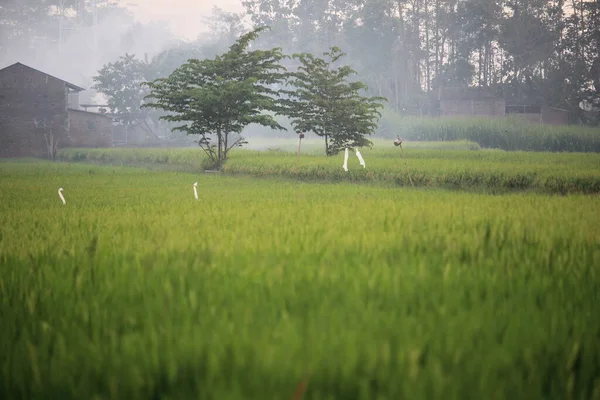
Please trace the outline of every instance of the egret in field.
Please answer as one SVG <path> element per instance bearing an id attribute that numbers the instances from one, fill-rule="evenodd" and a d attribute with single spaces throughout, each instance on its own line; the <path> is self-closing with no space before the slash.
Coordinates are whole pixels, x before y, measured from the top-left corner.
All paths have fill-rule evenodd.
<path id="1" fill-rule="evenodd" d="M 366 168 L 366 165 L 364 160 L 361 154 L 357 148 L 356 151 L 356 156 L 358 157 L 360 164 L 364 167 L 362 168 Z"/>
<path id="2" fill-rule="evenodd" d="M 399 135 L 397 135 L 397 140 L 394 141 L 394 146 L 399 147 L 401 149 L 405 164 L 406 167 L 409 180 L 412 186 L 414 187 L 414 185 L 412 181 L 412 179 L 409 172 L 408 171 L 408 165 L 407 165 L 405 153 L 404 153 L 402 145 L 403 142 Z"/>
<path id="3" fill-rule="evenodd" d="M 58 190 L 58 194 L 63 203 L 63 205 L 67 205 L 66 204 L 65 198 L 64 198 L 62 193 L 63 189 L 64 188 L 59 188 Z"/>
<path id="4" fill-rule="evenodd" d="M 194 194 L 196 200 L 198 200 L 198 196 L 197 189 L 198 182 L 195 182 L 193 186 Z"/>
<path id="5" fill-rule="evenodd" d="M 348 154 L 348 150 L 346 147 L 345 152 L 344 159 L 343 168 L 346 172 L 348 171 L 347 164 L 348 158 L 349 152 Z"/>

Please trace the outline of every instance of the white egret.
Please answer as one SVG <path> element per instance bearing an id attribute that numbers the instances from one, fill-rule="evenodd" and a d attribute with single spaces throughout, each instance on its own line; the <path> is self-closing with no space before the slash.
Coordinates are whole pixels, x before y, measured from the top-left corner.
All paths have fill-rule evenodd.
<path id="1" fill-rule="evenodd" d="M 196 200 L 198 200 L 198 196 L 197 189 L 198 182 L 195 182 L 193 186 L 194 194 Z"/>
<path id="2" fill-rule="evenodd" d="M 366 168 L 366 165 L 364 160 L 361 154 L 357 148 L 356 151 L 356 156 L 358 157 L 360 164 L 364 167 L 362 168 Z"/>
<path id="3" fill-rule="evenodd" d="M 344 160 L 343 168 L 346 172 L 348 171 L 347 164 L 349 153 L 348 154 L 348 150 L 346 147 L 345 151 Z"/>
<path id="4" fill-rule="evenodd" d="M 63 203 L 63 205 L 66 205 L 66 203 L 65 199 L 62 194 L 63 188 L 59 188 L 58 190 L 58 194 Z"/>

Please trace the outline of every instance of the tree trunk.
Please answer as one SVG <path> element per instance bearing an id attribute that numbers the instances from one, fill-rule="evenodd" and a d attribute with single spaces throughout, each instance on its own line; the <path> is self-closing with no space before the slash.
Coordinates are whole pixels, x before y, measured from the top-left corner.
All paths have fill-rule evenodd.
<path id="1" fill-rule="evenodd" d="M 217 161 L 219 166 L 222 160 L 222 136 L 221 129 L 217 129 L 218 146 L 217 155 Z"/>
<path id="2" fill-rule="evenodd" d="M 55 161 L 55 157 L 57 152 L 58 146 L 58 140 L 55 136 L 52 131 L 48 132 L 45 132 L 44 135 L 46 141 L 48 153 L 48 156 L 51 161 Z"/>
<path id="3" fill-rule="evenodd" d="M 223 157 L 224 161 L 227 157 L 228 151 L 228 136 L 229 132 L 225 132 L 223 136 L 224 136 L 224 140 L 223 153 L 224 151 Z"/>
<path id="4" fill-rule="evenodd" d="M 483 86 L 483 67 L 484 69 L 483 62 L 483 52 L 481 46 L 478 51 L 478 86 L 481 87 Z"/>
<path id="5" fill-rule="evenodd" d="M 430 15 L 428 14 L 429 10 L 429 5 L 428 0 L 425 0 L 424 4 L 425 10 L 425 51 L 426 73 L 426 87 L 427 93 L 429 93 L 431 85 L 430 57 L 430 42 L 429 35 L 430 37 L 429 26 L 429 20 Z"/>
<path id="6" fill-rule="evenodd" d="M 394 80 L 395 78 L 394 89 L 395 101 L 396 111 L 400 111 L 400 104 L 399 85 L 399 81 L 398 76 L 399 74 L 397 66 L 397 55 L 395 58 L 394 66 L 395 64 L 394 73 Z"/>
<path id="7" fill-rule="evenodd" d="M 489 53 L 489 47 L 487 41 L 484 48 L 483 73 L 483 81 L 484 87 L 488 87 L 488 73 Z"/>
<path id="8" fill-rule="evenodd" d="M 435 64 L 434 68 L 435 72 L 435 77 L 438 78 L 440 71 L 440 44 L 439 25 L 440 13 L 439 4 L 439 0 L 435 0 L 435 12 L 434 10 L 435 15 Z"/>

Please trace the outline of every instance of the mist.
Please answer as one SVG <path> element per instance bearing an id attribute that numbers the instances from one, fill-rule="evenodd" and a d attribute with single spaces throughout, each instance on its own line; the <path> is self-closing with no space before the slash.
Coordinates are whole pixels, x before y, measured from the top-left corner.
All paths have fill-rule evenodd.
<path id="1" fill-rule="evenodd" d="M 0 68 L 20 62 L 85 88 L 80 95 L 80 103 L 105 104 L 107 98 L 92 91 L 93 79 L 101 68 L 127 54 L 135 54 L 138 59 L 151 61 L 162 54 L 162 65 L 157 69 L 164 77 L 189 58 L 211 57 L 225 50 L 243 33 L 257 26 L 270 26 L 270 30 L 261 35 L 253 47 L 266 48 L 281 47 L 284 53 L 309 52 L 319 57 L 333 46 L 339 46 L 345 54 L 339 63 L 350 66 L 357 73 L 350 79 L 363 81 L 369 87 L 366 94 L 386 97 L 387 103 L 377 134 L 393 139 L 407 122 L 407 118 L 433 119 L 440 117 L 486 118 L 494 115 L 486 111 L 488 98 L 494 99 L 502 116 L 524 109 L 552 108 L 568 115 L 568 124 L 597 125 L 600 121 L 600 24 L 598 2 L 582 1 L 578 10 L 557 7 L 552 2 L 494 1 L 478 8 L 476 0 L 467 0 L 455 4 L 451 2 L 415 1 L 382 2 L 361 0 L 311 1 L 253 0 L 226 3 L 229 10 L 214 8 L 212 14 L 196 15 L 201 6 L 179 8 L 178 14 L 189 12 L 183 27 L 171 19 L 138 21 L 135 16 L 141 12 L 123 2 L 98 1 L 97 23 L 93 23 L 90 0 L 85 10 L 77 9 L 78 0 L 63 0 L 69 6 L 63 19 L 79 23 L 77 29 L 64 34 L 60 45 L 58 0 L 11 0 L 0 4 Z M 250 125 L 243 133 L 246 137 L 296 138 L 287 120 L 279 118 L 288 131 L 274 131 Z M 573 29 L 579 23 L 572 18 L 575 11 L 584 23 L 585 31 Z M 485 105 L 480 111 L 470 106 L 473 95 Z M 463 91 L 451 98 L 449 88 L 459 88 Z M 443 107 L 445 102 L 459 105 L 450 111 Z M 195 38 L 181 32 L 199 32 Z M 540 112 L 531 117 L 541 121 Z"/>
<path id="2" fill-rule="evenodd" d="M 68 31 L 63 31 L 63 43 L 59 45 L 59 15 L 49 15 L 42 33 L 26 26 L 16 37 L 1 41 L 3 45 L 0 54 L 0 68 L 19 62 L 84 88 L 86 90 L 80 94 L 80 103 L 93 103 L 104 100 L 103 96 L 97 94 L 90 88 L 93 84 L 92 79 L 103 65 L 116 60 L 124 54 L 134 54 L 141 58 L 152 58 L 161 52 L 183 42 L 171 32 L 167 21 L 154 21 L 147 23 L 138 22 L 130 11 L 118 4 L 98 8 L 98 23 L 94 26 L 81 24 Z M 68 21 L 72 23 L 78 18 L 74 10 L 66 10 L 70 13 Z M 56 7 L 50 11 L 56 14 Z"/>

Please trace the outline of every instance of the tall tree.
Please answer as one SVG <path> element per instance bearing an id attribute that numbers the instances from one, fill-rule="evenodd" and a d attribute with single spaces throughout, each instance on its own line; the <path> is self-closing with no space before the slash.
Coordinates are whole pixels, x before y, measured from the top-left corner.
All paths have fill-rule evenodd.
<path id="1" fill-rule="evenodd" d="M 234 42 L 246 31 L 244 24 L 244 13 L 239 13 L 229 12 L 217 7 L 213 7 L 211 16 L 204 19 L 208 23 L 209 33 L 209 38 L 211 42 L 224 50 Z"/>
<path id="2" fill-rule="evenodd" d="M 51 13 L 51 6 L 53 5 L 51 1 L 29 0 L 6 0 L 0 6 L 0 55 L 8 54 L 9 50 L 17 48 L 22 52 L 28 51 L 33 52 L 34 50 L 31 46 L 33 38 L 37 37 L 44 38 L 50 37 L 55 38 L 58 32 L 56 28 L 56 19 Z"/>
<path id="3" fill-rule="evenodd" d="M 282 84 L 286 76 L 285 69 L 280 63 L 284 56 L 279 48 L 249 51 L 250 46 L 266 28 L 260 27 L 243 35 L 231 46 L 227 52 L 212 59 L 192 59 L 178 68 L 168 77 L 144 83 L 150 90 L 143 108 L 153 108 L 162 110 L 167 113 L 161 119 L 180 124 L 173 129 L 185 132 L 189 135 L 200 135 L 198 143 L 218 168 L 226 160 L 230 150 L 245 143 L 241 136 L 232 138 L 232 135 L 239 135 L 245 127 L 251 124 L 257 124 L 275 129 L 285 130 L 274 118 L 273 114 L 281 110 L 278 98 L 280 91 L 274 87 Z M 212 137 L 216 137 L 216 146 Z"/>
<path id="4" fill-rule="evenodd" d="M 543 100 L 541 96 L 539 78 L 543 78 L 540 73 L 544 62 L 551 58 L 559 38 L 559 32 L 553 28 L 548 19 L 548 2 L 540 0 L 531 0 L 527 1 L 509 1 L 507 5 L 510 11 L 508 16 L 501 23 L 500 42 L 506 56 L 504 68 L 506 73 L 505 80 L 509 82 L 504 89 L 505 100 L 519 103 L 538 103 Z"/>
<path id="5" fill-rule="evenodd" d="M 344 54 L 338 47 L 332 47 L 328 53 L 324 53 L 326 60 L 306 53 L 293 55 L 301 62 L 298 71 L 292 73 L 289 83 L 294 89 L 286 92 L 289 98 L 283 102 L 287 107 L 285 112 L 291 117 L 292 125 L 296 131 L 306 132 L 310 131 L 325 139 L 325 155 L 335 155 L 346 147 L 364 147 L 372 144 L 365 136 L 374 133 L 377 128 L 377 120 L 381 115 L 378 109 L 383 106 L 379 103 L 385 99 L 381 97 L 367 97 L 361 96 L 360 91 L 368 88 L 360 81 L 349 82 L 348 78 L 356 72 L 348 66 L 334 66 Z"/>
<path id="6" fill-rule="evenodd" d="M 108 63 L 99 70 L 98 75 L 93 78 L 95 83 L 93 89 L 107 97 L 109 109 L 119 120 L 123 125 L 142 125 L 150 134 L 155 135 L 148 122 L 151 117 L 149 110 L 141 109 L 145 96 L 149 93 L 147 89 L 141 86 L 142 83 L 149 79 L 150 70 L 149 65 L 146 61 L 138 59 L 135 55 L 126 54 L 114 62 Z"/>
<path id="7" fill-rule="evenodd" d="M 257 40 L 257 44 L 262 44 L 266 47 L 285 47 L 289 49 L 292 47 L 297 39 L 294 34 L 297 22 L 293 13 L 298 1 L 290 0 L 243 0 L 242 4 L 253 25 L 256 26 L 270 26 L 269 32 L 265 32 L 263 36 Z"/>

